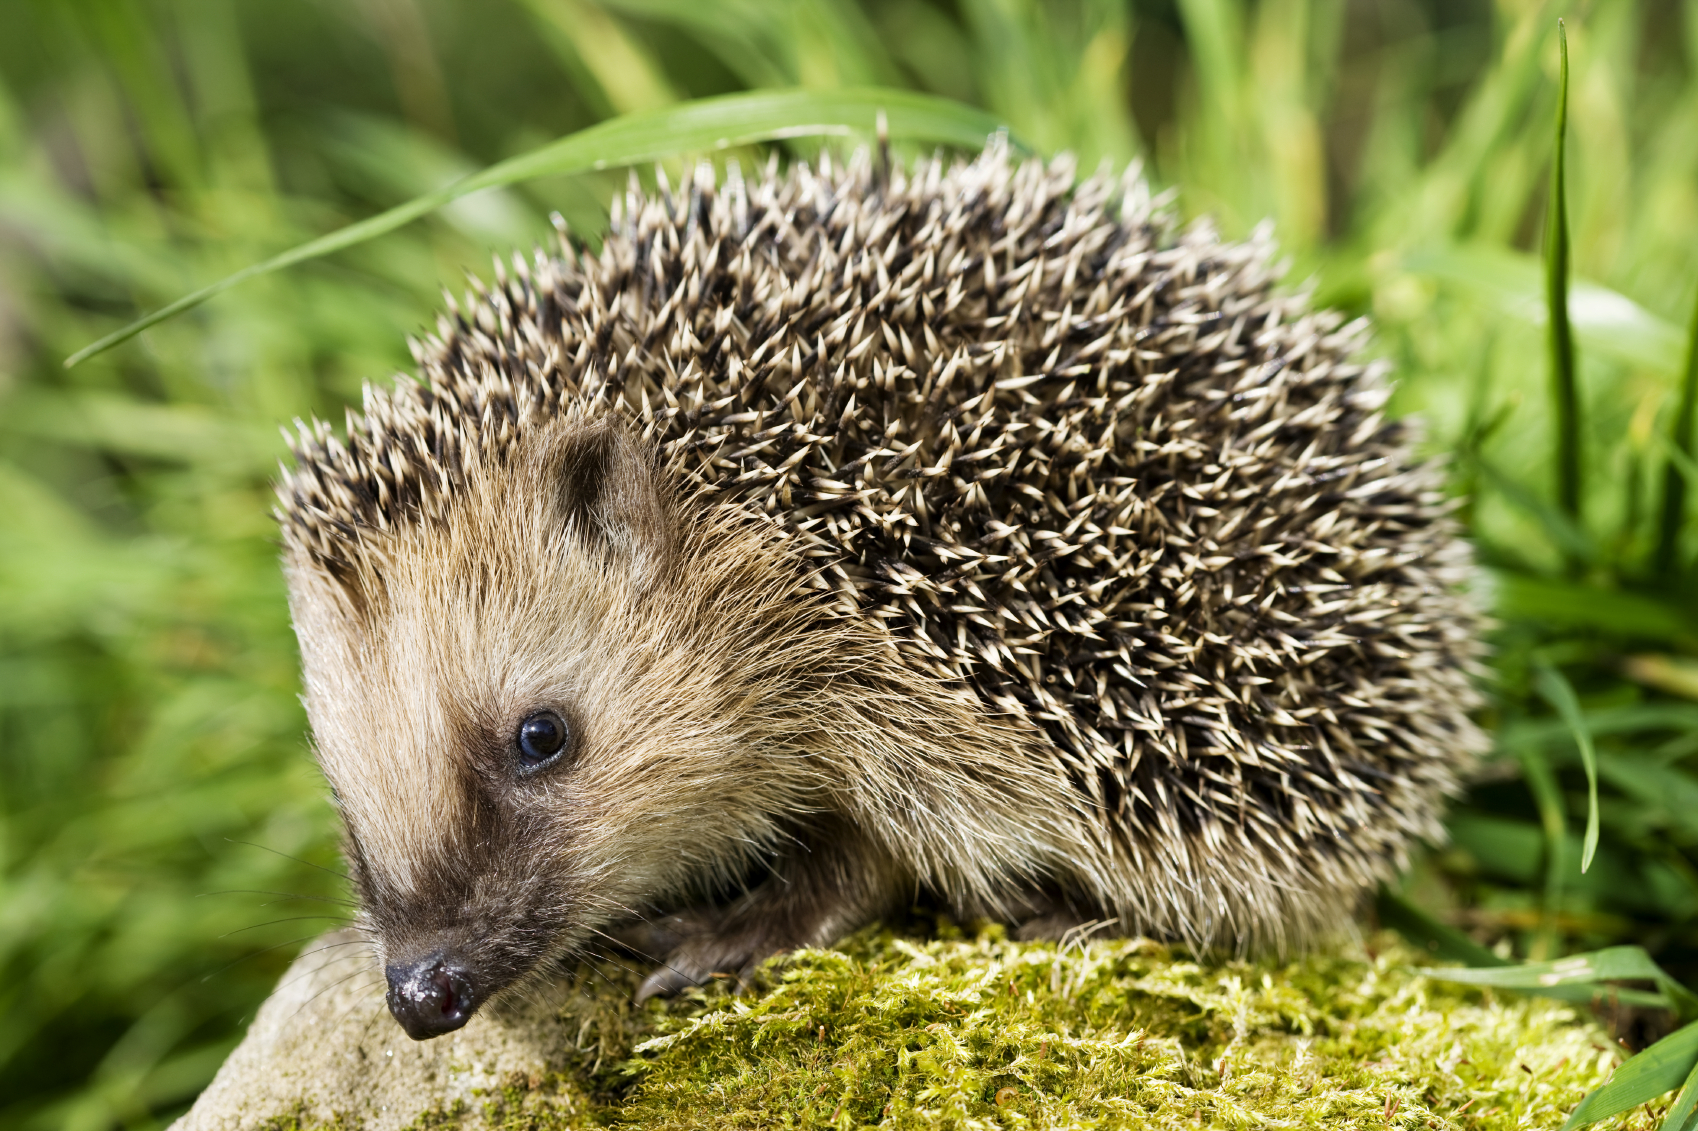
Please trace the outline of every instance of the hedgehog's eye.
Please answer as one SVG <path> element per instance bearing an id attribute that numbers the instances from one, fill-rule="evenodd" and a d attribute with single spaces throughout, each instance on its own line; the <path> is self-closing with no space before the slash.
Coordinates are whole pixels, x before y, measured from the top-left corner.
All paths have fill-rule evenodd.
<path id="1" fill-rule="evenodd" d="M 535 770 L 555 759 L 567 745 L 568 731 L 565 721 L 553 711 L 542 711 L 530 715 L 521 724 L 515 737 L 521 771 Z"/>

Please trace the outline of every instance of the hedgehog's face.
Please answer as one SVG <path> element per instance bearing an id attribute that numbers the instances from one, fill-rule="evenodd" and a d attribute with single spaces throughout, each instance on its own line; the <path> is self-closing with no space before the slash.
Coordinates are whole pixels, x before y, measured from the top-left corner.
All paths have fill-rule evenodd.
<path id="1" fill-rule="evenodd" d="M 674 896 L 704 860 L 733 859 L 752 832 L 726 813 L 726 781 L 759 794 L 759 767 L 737 715 L 754 697 L 724 670 L 733 647 L 718 638 L 699 586 L 678 583 L 681 530 L 657 471 L 638 445 L 610 427 L 560 426 L 490 480 L 467 485 L 441 523 L 416 524 L 364 541 L 367 553 L 339 578 L 298 552 L 290 555 L 291 602 L 303 655 L 307 703 L 321 760 L 345 820 L 348 861 L 389 980 L 391 1012 L 416 1040 L 459 1028 L 485 1000 L 544 963 L 592 941 L 599 924 L 640 912 L 650 896 Z"/>

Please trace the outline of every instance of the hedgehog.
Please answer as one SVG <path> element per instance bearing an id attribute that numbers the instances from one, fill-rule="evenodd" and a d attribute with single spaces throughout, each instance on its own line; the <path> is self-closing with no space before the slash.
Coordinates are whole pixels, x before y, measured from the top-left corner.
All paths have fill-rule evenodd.
<path id="1" fill-rule="evenodd" d="M 962 920 L 1002 921 L 1025 940 L 1104 930 L 1235 952 L 1302 945 L 1345 924 L 1366 891 L 1405 867 L 1414 844 L 1442 840 L 1441 808 L 1481 741 L 1471 721 L 1478 623 L 1465 592 L 1470 559 L 1434 466 L 1415 459 L 1409 426 L 1387 417 L 1384 367 L 1360 360 L 1368 328 L 1283 290 L 1269 232 L 1226 243 L 1206 225 L 1181 226 L 1136 169 L 1080 179 L 1070 159 L 1017 159 L 996 139 L 976 158 L 821 157 L 744 178 L 734 163 L 626 192 L 597 251 L 560 229 L 558 250 L 498 261 L 413 349 L 420 376 L 366 389 L 341 438 L 324 422 L 297 423 L 277 513 L 313 741 L 345 829 L 345 854 L 396 1021 L 416 1040 L 458 1029 L 484 1004 L 606 946 L 651 962 L 637 999 L 749 973 L 770 955 L 822 944 L 923 900 Z"/>

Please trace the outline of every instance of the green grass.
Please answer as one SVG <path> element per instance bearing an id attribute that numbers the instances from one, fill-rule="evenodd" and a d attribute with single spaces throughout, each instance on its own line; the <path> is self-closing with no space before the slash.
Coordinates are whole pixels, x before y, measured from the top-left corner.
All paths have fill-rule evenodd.
<path id="1" fill-rule="evenodd" d="M 1451 818 L 1452 843 L 1418 863 L 1403 893 L 1487 946 L 1534 959 L 1633 941 L 1688 984 L 1698 984 L 1698 539 L 1691 513 L 1697 366 L 1686 347 L 1698 310 L 1698 2 L 1617 0 L 1576 7 L 1477 0 L 1185 0 L 1144 2 L 700 0 L 391 0 L 311 5 L 235 0 L 11 0 L 0 19 L 0 1125 L 157 1127 L 203 1086 L 299 940 L 340 914 L 334 822 L 308 754 L 267 497 L 285 420 L 312 412 L 336 420 L 364 382 L 407 367 L 405 337 L 429 323 L 441 286 L 547 234 L 550 209 L 593 239 L 623 170 L 549 175 L 471 196 L 381 238 L 243 285 L 67 372 L 63 359 L 132 320 L 245 267 L 609 117 L 748 88 L 902 86 L 977 104 L 1041 152 L 1073 147 L 1085 161 L 1141 159 L 1187 214 L 1209 213 L 1236 235 L 1266 217 L 1321 300 L 1375 316 L 1400 382 L 1393 409 L 1423 416 L 1431 453 L 1447 458 L 1496 618 L 1486 717 L 1497 748 Z M 1552 396 L 1541 255 L 1548 227 L 1559 14 L 1567 18 L 1570 66 L 1566 154 L 1574 411 Z M 1597 806 L 1590 806 L 1585 746 L 1595 754 Z M 1596 856 L 1580 869 L 1594 812 Z"/>

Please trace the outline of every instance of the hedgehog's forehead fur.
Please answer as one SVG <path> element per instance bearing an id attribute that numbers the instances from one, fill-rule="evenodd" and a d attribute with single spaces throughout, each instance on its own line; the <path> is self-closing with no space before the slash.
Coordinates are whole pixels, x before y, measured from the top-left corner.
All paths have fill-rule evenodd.
<path id="1" fill-rule="evenodd" d="M 880 168 L 864 157 L 719 182 L 705 166 L 680 188 L 618 201 L 602 251 L 514 257 L 414 348 L 424 379 L 368 390 L 343 442 L 324 424 L 303 425 L 278 497 L 316 738 L 357 840 L 423 876 L 454 851 L 405 826 L 426 811 L 466 826 L 477 793 L 450 764 L 477 733 L 493 743 L 537 697 L 573 698 L 594 752 L 568 786 L 577 818 L 547 830 L 590 873 L 640 869 L 644 849 L 606 839 L 635 834 L 638 765 L 719 766 L 722 782 L 746 771 L 754 798 L 805 808 L 821 784 L 759 744 L 851 743 L 856 708 L 816 698 L 819 718 L 751 708 L 750 686 L 877 666 L 918 700 L 902 717 L 943 713 L 959 759 L 962 819 L 1076 884 L 1130 927 L 1201 941 L 1264 941 L 1333 913 L 1332 891 L 1355 891 L 1400 866 L 1413 839 L 1437 836 L 1436 804 L 1479 739 L 1467 720 L 1473 620 L 1455 591 L 1467 562 L 1429 468 L 1412 467 L 1404 429 L 1382 417 L 1384 381 L 1352 359 L 1366 328 L 1275 291 L 1269 239 L 1224 244 L 1206 227 L 1176 230 L 1134 171 L 1077 182 L 1068 161 L 1014 165 L 999 144 L 974 161 Z M 945 835 L 891 827 L 925 881 L 988 901 L 986 862 L 950 859 Z M 622 493 L 599 526 L 564 467 L 585 443 Z M 648 815 L 701 823 L 708 798 L 670 787 Z M 406 702 L 416 732 L 376 758 L 369 734 Z M 1024 786 L 1068 794 L 1043 817 L 1019 817 Z M 878 787 L 897 791 L 922 769 L 904 764 Z M 652 663 L 655 650 L 715 662 Z"/>

